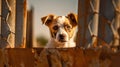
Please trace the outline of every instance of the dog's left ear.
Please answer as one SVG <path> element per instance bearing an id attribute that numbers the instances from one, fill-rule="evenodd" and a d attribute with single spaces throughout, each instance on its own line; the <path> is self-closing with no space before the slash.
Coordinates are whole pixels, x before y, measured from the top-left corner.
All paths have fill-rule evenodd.
<path id="1" fill-rule="evenodd" d="M 55 15 L 51 14 L 46 16 L 45 16 L 41 18 L 42 23 L 48 26 L 49 26 L 53 19 Z"/>
<path id="2" fill-rule="evenodd" d="M 70 13 L 67 15 L 69 19 L 70 20 L 72 25 L 75 26 L 77 26 L 78 22 L 77 15 L 73 13 Z"/>

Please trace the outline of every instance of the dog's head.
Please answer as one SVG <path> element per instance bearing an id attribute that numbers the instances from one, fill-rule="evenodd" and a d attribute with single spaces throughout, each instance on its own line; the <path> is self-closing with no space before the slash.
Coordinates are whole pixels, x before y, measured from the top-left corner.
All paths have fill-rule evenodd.
<path id="1" fill-rule="evenodd" d="M 64 43 L 68 41 L 72 38 L 76 27 L 78 23 L 77 19 L 77 15 L 73 13 L 71 13 L 66 16 L 58 16 L 51 14 L 41 18 L 43 24 L 44 24 L 49 27 L 50 33 L 51 33 L 51 37 L 56 40 L 56 41 L 60 43 Z"/>

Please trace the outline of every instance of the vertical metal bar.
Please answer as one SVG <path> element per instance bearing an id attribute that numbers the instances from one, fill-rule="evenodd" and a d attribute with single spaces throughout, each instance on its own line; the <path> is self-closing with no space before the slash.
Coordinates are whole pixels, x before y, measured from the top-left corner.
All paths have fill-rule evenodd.
<path id="1" fill-rule="evenodd" d="M 111 26 L 111 31 L 112 29 L 114 40 L 113 38 L 112 46 L 116 47 L 120 45 L 119 42 L 120 44 L 119 40 L 120 42 L 120 37 L 118 29 L 120 28 L 120 0 L 112 0 L 113 5 L 115 10 L 115 18 L 114 18 L 112 23 Z"/>
<path id="2" fill-rule="evenodd" d="M 27 47 L 31 48 L 33 45 L 33 12 L 34 10 L 32 6 L 31 9 L 28 11 L 27 16 L 27 28 L 26 32 L 27 30 L 26 37 L 26 47 Z"/>
<path id="3" fill-rule="evenodd" d="M 26 3 L 27 5 L 26 0 L 17 0 L 16 3 L 16 23 L 15 36 L 15 47 L 25 47 L 26 39 L 26 21 L 27 14 L 26 5 L 27 7 Z"/>
<path id="4" fill-rule="evenodd" d="M 115 30 L 117 30 L 120 26 L 120 0 L 116 0 L 116 7 L 114 7 L 116 12 L 116 15 L 114 21 L 115 19 Z M 114 2 L 115 2 L 115 1 L 114 0 Z M 114 3 L 114 5 L 115 5 L 115 4 Z"/>
<path id="5" fill-rule="evenodd" d="M 24 24 L 23 29 L 23 46 L 21 46 L 25 48 L 26 46 L 26 35 L 27 23 L 27 0 L 24 0 L 23 6 L 24 4 L 24 11 L 23 9 L 24 15 L 23 14 L 24 18 L 24 21 L 23 26 Z"/>
<path id="6" fill-rule="evenodd" d="M 16 16 L 15 18 L 16 11 L 15 13 L 16 4 L 16 0 L 7 0 L 9 5 L 10 11 L 11 11 L 9 17 L 7 21 L 10 27 L 10 30 L 11 32 L 9 36 L 8 41 L 10 45 L 11 48 L 14 48 L 15 46 L 15 20 Z"/>
<path id="7" fill-rule="evenodd" d="M 2 5 L 1 18 L 1 41 L 0 48 L 10 47 L 10 46 L 7 40 L 9 36 L 9 35 L 11 32 L 10 33 L 10 28 L 8 23 L 7 20 L 8 20 L 10 11 L 9 6 L 7 0 L 2 0 Z"/>
<path id="8" fill-rule="evenodd" d="M 120 32 L 119 28 L 120 28 L 120 0 L 117 0 L 116 5 L 118 7 L 114 8 L 116 9 L 116 11 L 115 24 L 115 29 L 117 32 L 118 37 L 116 39 L 117 43 L 115 43 L 119 45 L 117 46 L 120 46 L 120 33 L 118 32 Z M 119 30 L 119 31 L 118 31 L 118 30 Z"/>
<path id="9" fill-rule="evenodd" d="M 2 0 L 0 0 L 0 45 L 1 43 L 1 12 L 2 8 L 1 10 L 2 4 Z"/>
<path id="10" fill-rule="evenodd" d="M 81 35 L 83 35 L 83 32 L 84 30 L 82 26 L 84 26 L 79 22 L 83 22 L 83 18 L 81 19 L 80 17 L 82 13 L 83 15 L 83 11 L 79 8 L 82 8 L 80 7 L 84 5 L 81 3 L 85 3 L 80 1 L 84 1 L 82 0 L 78 0 L 78 30 L 77 35 L 76 46 L 78 47 L 83 46 L 83 40 L 82 42 L 83 38 Z"/>
<path id="11" fill-rule="evenodd" d="M 93 35 L 92 40 L 92 44 L 95 48 L 97 46 L 97 42 L 98 30 L 99 16 L 99 8 L 100 0 L 93 0 L 93 4 L 92 2 L 92 0 L 91 1 L 91 6 L 93 10 L 94 13 L 91 27 L 92 27 L 91 30 L 93 34 L 92 37 Z M 93 5 L 93 8 L 92 6 Z"/>
<path id="12" fill-rule="evenodd" d="M 90 38 L 87 37 L 91 36 L 92 38 L 92 46 L 96 46 L 97 44 L 98 29 L 99 17 L 99 5 L 100 7 L 99 3 L 100 5 L 100 0 L 78 0 L 78 23 L 79 21 L 78 26 L 78 30 L 79 28 L 78 32 L 77 37 L 78 35 L 77 44 L 80 44 L 80 46 L 85 47 L 89 47 L 88 43 L 87 42 L 91 41 Z M 92 13 L 89 11 L 92 11 L 88 8 L 90 8 L 90 4 L 93 12 L 93 16 L 89 13 Z M 89 35 L 88 31 L 89 29 L 90 33 Z M 91 25 L 88 25 L 88 21 L 89 23 Z"/>
<path id="13" fill-rule="evenodd" d="M 77 45 L 77 47 L 84 47 L 86 42 L 85 40 L 85 36 L 86 36 L 86 29 L 85 26 L 86 26 L 86 22 L 88 21 L 86 19 L 87 19 L 87 15 L 86 15 L 87 13 L 86 13 L 87 12 L 85 8 L 88 5 L 86 4 L 87 0 L 78 0 L 78 32 L 77 32 L 77 40 L 76 40 L 76 45 Z M 89 1 L 89 0 L 88 1 Z M 87 9 L 88 9 L 88 8 Z"/>

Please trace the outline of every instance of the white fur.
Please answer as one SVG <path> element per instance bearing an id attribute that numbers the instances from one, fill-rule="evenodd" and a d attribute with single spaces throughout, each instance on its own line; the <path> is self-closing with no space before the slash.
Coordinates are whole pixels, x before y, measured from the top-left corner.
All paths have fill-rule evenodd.
<path id="1" fill-rule="evenodd" d="M 57 22 L 61 23 L 62 25 L 65 21 L 65 16 L 62 16 L 58 18 Z"/>
<path id="2" fill-rule="evenodd" d="M 69 37 L 68 34 L 63 28 L 64 27 L 60 27 L 58 33 L 57 31 L 56 39 L 59 40 L 59 36 L 60 34 L 64 34 L 65 35 L 65 39 L 67 42 Z"/>

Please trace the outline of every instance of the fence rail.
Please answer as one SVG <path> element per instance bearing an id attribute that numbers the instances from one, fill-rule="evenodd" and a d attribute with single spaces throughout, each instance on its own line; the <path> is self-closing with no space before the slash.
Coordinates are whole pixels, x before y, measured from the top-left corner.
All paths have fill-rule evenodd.
<path id="1" fill-rule="evenodd" d="M 73 48 L 57 49 L 51 49 L 35 48 L 31 48 L 33 49 L 27 48 L 18 48 L 8 49 L 10 48 L 4 50 L 0 50 L 0 67 L 6 67 L 4 66 L 11 67 L 50 67 L 48 66 L 55 67 L 119 67 L 120 63 L 119 65 L 120 59 L 120 52 L 115 53 L 113 52 L 108 48 L 106 49 L 107 48 L 95 49 L 90 49 L 92 48 L 84 50 L 80 48 Z"/>

